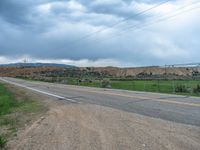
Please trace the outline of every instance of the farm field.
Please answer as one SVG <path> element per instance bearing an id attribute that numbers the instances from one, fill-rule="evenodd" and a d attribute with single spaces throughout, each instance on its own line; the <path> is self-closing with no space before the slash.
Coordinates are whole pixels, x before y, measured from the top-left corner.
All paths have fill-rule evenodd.
<path id="1" fill-rule="evenodd" d="M 154 92 L 163 93 L 171 93 L 185 95 L 200 96 L 199 92 L 194 92 L 194 91 L 200 83 L 200 81 L 195 81 L 191 80 L 187 81 L 186 80 L 182 81 L 183 80 L 168 81 L 152 80 L 148 81 L 142 80 L 136 80 L 134 81 L 111 81 L 110 84 L 111 88 L 116 89 L 120 89 L 136 91 Z M 92 83 L 82 83 L 79 85 L 83 86 L 100 87 L 101 87 L 101 85 L 100 81 L 96 81 Z M 178 90 L 178 87 L 183 87 L 183 89 L 182 91 Z"/>
<path id="2" fill-rule="evenodd" d="M 135 91 L 139 91 L 152 92 L 161 93 L 176 94 L 181 95 L 196 96 L 200 96 L 200 80 L 134 80 L 118 79 L 120 80 L 112 79 L 104 79 L 108 82 L 106 86 L 107 88 L 118 89 L 128 90 Z M 83 80 L 72 78 L 52 78 L 47 80 L 43 78 L 43 81 L 54 82 L 62 83 L 71 85 L 75 85 L 92 87 L 96 87 L 101 88 L 102 86 L 102 80 L 88 79 L 81 79 Z"/>

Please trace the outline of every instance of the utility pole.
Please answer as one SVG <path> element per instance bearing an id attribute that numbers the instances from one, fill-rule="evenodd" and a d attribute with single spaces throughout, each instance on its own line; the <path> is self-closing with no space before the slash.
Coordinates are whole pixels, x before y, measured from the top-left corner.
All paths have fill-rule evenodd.
<path id="1" fill-rule="evenodd" d="M 175 69 L 174 65 L 172 65 L 173 75 L 173 93 L 175 93 Z"/>
<path id="2" fill-rule="evenodd" d="M 167 78 L 167 67 L 166 69 L 167 65 L 165 63 L 165 81 Z"/>
<path id="3" fill-rule="evenodd" d="M 24 69 L 23 72 L 23 78 L 27 77 L 24 75 L 26 75 L 25 68 L 26 66 L 27 60 L 26 56 L 23 61 L 23 67 L 22 68 Z"/>

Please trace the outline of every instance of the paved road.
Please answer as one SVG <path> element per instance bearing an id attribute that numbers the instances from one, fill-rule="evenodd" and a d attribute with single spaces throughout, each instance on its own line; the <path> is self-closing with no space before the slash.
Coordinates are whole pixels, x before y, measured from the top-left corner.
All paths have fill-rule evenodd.
<path id="1" fill-rule="evenodd" d="M 93 104 L 110 107 L 121 110 L 125 111 L 139 114 L 151 117 L 158 118 L 179 123 L 187 124 L 191 125 L 200 126 L 200 98 L 191 97 L 183 96 L 178 96 L 165 94 L 161 94 L 141 92 L 136 92 L 121 90 L 104 89 L 96 88 L 83 87 L 67 85 L 47 83 L 43 82 L 39 82 L 27 81 L 18 79 L 10 78 L 0 78 L 0 80 L 4 82 L 8 82 L 17 86 L 24 88 L 50 96 L 56 97 L 57 99 L 72 103 L 86 103 Z"/>

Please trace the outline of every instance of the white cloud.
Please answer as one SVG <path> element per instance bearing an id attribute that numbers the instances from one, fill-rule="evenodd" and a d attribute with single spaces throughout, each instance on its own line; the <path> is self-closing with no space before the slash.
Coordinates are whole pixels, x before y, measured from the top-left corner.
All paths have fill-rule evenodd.
<path id="1" fill-rule="evenodd" d="M 79 12 L 85 12 L 87 10 L 86 7 L 74 0 L 70 0 L 72 1 L 57 1 L 45 3 L 38 6 L 37 7 L 38 11 L 44 13 L 50 13 L 52 11 L 57 10 L 55 11 L 60 11 L 62 13 L 69 11 L 74 12 L 72 13 Z"/>
<path id="2" fill-rule="evenodd" d="M 117 5 L 115 4 L 121 5 L 125 3 L 121 0 L 96 0 L 92 2 L 92 5 Z"/>
<path id="3" fill-rule="evenodd" d="M 22 56 L 10 57 L 0 56 L 0 64 L 4 64 L 17 63 L 21 62 L 22 64 L 26 60 L 27 63 L 39 63 L 37 62 L 44 63 L 53 63 L 60 64 L 73 65 L 79 67 L 103 67 L 110 66 L 125 67 L 132 66 L 133 64 L 122 62 L 118 60 L 112 59 L 99 59 L 95 60 L 83 59 L 79 60 L 63 59 L 49 59 L 33 58 L 27 55 Z"/>
<path id="4" fill-rule="evenodd" d="M 37 10 L 41 13 L 49 13 L 51 8 L 51 3 L 45 3 L 47 4 L 42 4 L 38 6 L 37 5 Z"/>
<path id="5" fill-rule="evenodd" d="M 85 7 L 81 4 L 74 0 L 72 0 L 67 3 L 67 7 L 72 10 L 74 10 L 83 12 L 87 10 L 86 7 Z"/>
<path id="6" fill-rule="evenodd" d="M 171 59 L 175 59 L 179 57 L 180 58 L 186 58 L 184 57 L 189 56 L 189 52 L 183 49 L 182 49 L 177 45 L 170 40 L 160 36 L 160 37 L 155 38 L 154 47 L 153 45 L 150 51 L 150 54 L 158 58 L 162 59 L 166 59 L 170 58 Z"/>

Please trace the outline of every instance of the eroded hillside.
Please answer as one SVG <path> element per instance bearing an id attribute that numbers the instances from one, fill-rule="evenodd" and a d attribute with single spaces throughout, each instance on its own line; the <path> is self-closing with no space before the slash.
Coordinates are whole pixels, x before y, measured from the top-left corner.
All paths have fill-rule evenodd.
<path id="1" fill-rule="evenodd" d="M 93 67 L 77 68 L 73 68 L 51 67 L 9 67 L 1 66 L 0 69 L 0 76 L 19 77 L 74 77 L 78 78 L 87 77 L 91 77 L 100 78 L 104 77 L 123 78 L 155 78 L 153 77 L 169 78 L 173 77 L 180 78 L 189 78 L 198 76 L 200 72 L 200 68 L 194 67 L 187 67 L 189 68 L 183 67 L 170 68 L 158 67 L 149 67 L 127 68 L 105 67 Z"/>

